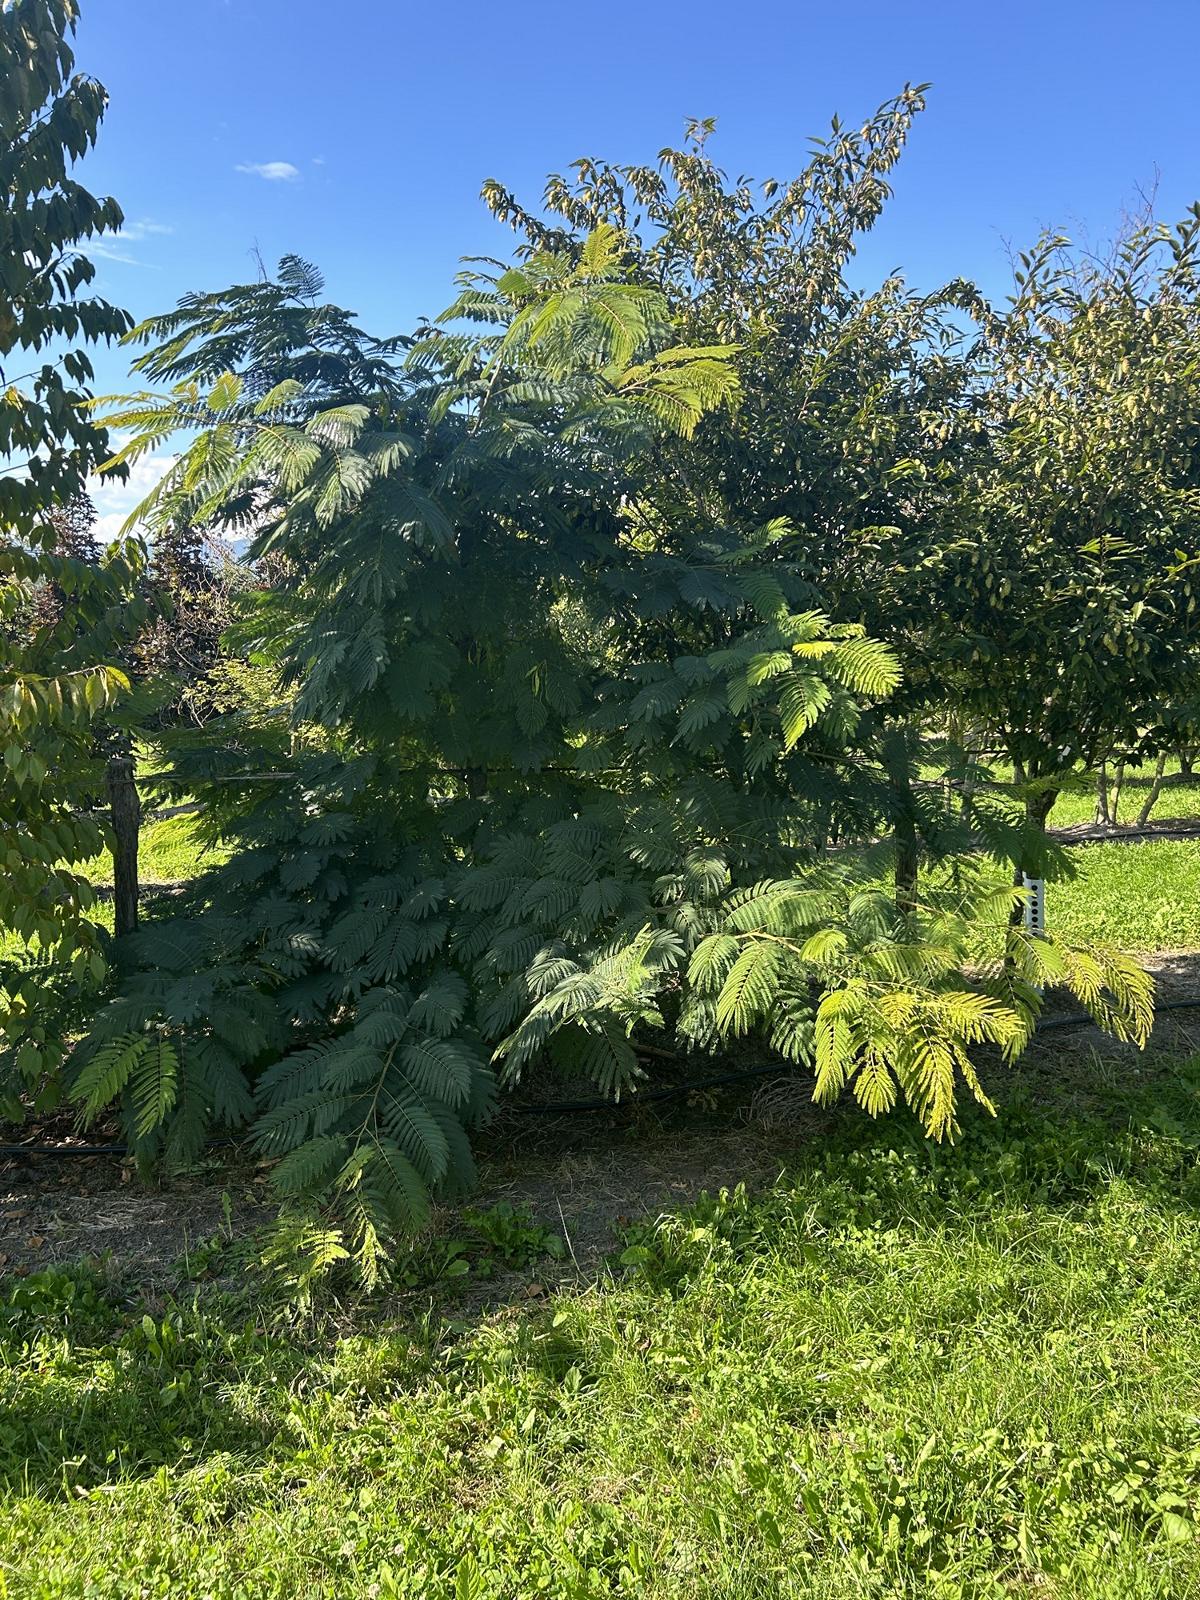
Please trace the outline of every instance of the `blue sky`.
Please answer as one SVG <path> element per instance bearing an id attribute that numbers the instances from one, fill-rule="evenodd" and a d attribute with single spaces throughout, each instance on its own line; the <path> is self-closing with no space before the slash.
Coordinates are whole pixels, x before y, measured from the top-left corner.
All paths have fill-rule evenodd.
<path id="1" fill-rule="evenodd" d="M 478 197 L 482 179 L 493 175 L 533 202 L 546 175 L 582 154 L 646 161 L 680 136 L 687 116 L 719 119 L 710 150 L 729 172 L 787 178 L 834 113 L 856 123 L 908 81 L 931 81 L 929 103 L 896 174 L 893 204 L 861 249 L 856 271 L 869 281 L 897 266 L 923 287 L 963 274 L 997 297 L 1005 291 L 1009 246 L 1023 247 L 1046 225 L 1102 240 L 1155 184 L 1159 214 L 1175 217 L 1200 194 L 1200 101 L 1194 78 L 1200 50 L 1200 0 L 895 1 L 858 4 L 633 0 L 432 4 L 395 0 L 83 0 L 77 64 L 106 83 L 112 104 L 84 179 L 123 204 L 126 235 L 103 246 L 102 289 L 139 316 L 169 307 L 186 289 L 213 289 L 254 275 L 254 249 L 269 262 L 292 250 L 320 264 L 333 298 L 356 309 L 372 332 L 399 332 L 448 303 L 459 256 L 506 253 L 512 236 L 491 221 Z M 126 353 L 97 358 L 100 388 L 125 385 Z M 101 509 L 112 512 L 129 497 L 110 492 Z"/>

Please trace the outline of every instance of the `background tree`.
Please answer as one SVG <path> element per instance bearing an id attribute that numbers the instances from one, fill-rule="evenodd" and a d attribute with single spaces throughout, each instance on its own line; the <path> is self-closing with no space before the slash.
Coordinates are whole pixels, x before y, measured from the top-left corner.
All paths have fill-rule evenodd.
<path id="1" fill-rule="evenodd" d="M 132 594 L 139 554 L 130 544 L 97 565 L 76 524 L 85 478 L 108 457 L 107 435 L 88 413 L 88 340 L 120 338 L 130 324 L 125 313 L 85 293 L 95 270 L 77 246 L 90 235 L 121 224 L 116 203 L 95 198 L 69 176 L 69 165 L 93 144 L 106 99 L 101 85 L 73 73 L 69 39 L 78 18 L 73 0 L 4 0 L 0 14 L 0 447 L 10 466 L 0 485 L 0 827 L 4 856 L 0 927 L 36 952 L 35 963 L 7 973 L 0 994 L 0 1041 L 7 1068 L 8 1110 L 16 1110 L 15 1088 L 59 1081 L 42 1076 L 57 1062 L 55 988 L 62 974 L 94 980 L 103 969 L 99 931 L 93 923 L 91 886 L 67 864 L 94 856 L 103 846 L 102 828 L 86 806 L 96 788 L 92 729 L 95 718 L 109 711 L 127 682 L 112 662 L 146 610 Z M 39 619 L 37 609 L 52 593 L 55 606 Z"/>
<path id="2" fill-rule="evenodd" d="M 1043 822 L 1062 783 L 1079 770 L 1093 774 L 1114 758 L 1139 760 L 1176 747 L 1196 721 L 1200 661 L 1196 593 L 1200 472 L 1200 207 L 1175 228 L 1139 227 L 1109 261 L 1093 261 L 1050 237 L 1020 260 L 1015 297 L 1006 313 L 985 321 L 982 392 L 986 442 L 959 476 L 958 536 L 944 538 L 922 568 L 920 587 L 929 618 L 934 668 L 949 694 L 991 731 L 1025 795 L 1031 819 Z"/>
<path id="3" fill-rule="evenodd" d="M 962 767 L 957 752 L 922 741 L 931 715 L 944 722 L 947 694 L 937 673 L 920 573 L 955 530 L 961 472 L 982 435 L 975 322 L 983 305 L 973 288 L 957 279 L 931 294 L 916 294 L 894 275 L 873 290 L 853 286 L 846 275 L 860 236 L 876 223 L 890 193 L 889 180 L 925 98 L 922 86 L 907 88 L 857 129 L 835 123 L 800 174 L 788 182 L 729 179 L 708 154 L 713 123 L 692 123 L 684 147 L 664 149 L 655 167 L 580 160 L 570 178 L 550 176 L 538 214 L 497 183 L 484 184 L 484 196 L 496 214 L 524 236 L 527 251 L 552 238 L 558 248 L 578 252 L 581 231 L 604 224 L 623 228 L 632 269 L 661 285 L 676 318 L 694 342 L 727 341 L 736 348 L 742 400 L 733 417 L 712 418 L 677 446 L 646 493 L 668 524 L 677 512 L 723 529 L 778 522 L 788 533 L 771 547 L 774 565 L 807 580 L 807 602 L 894 645 L 905 664 L 904 683 L 878 718 L 879 758 L 890 776 L 875 796 L 877 810 L 858 819 L 861 835 L 894 829 L 898 897 L 911 903 L 921 849 L 943 854 L 961 842 L 940 783 L 919 780 L 940 762 Z M 984 818 L 996 843 L 1000 816 Z M 1024 849 L 1014 831 L 1008 847 Z"/>
<path id="4" fill-rule="evenodd" d="M 579 249 L 581 232 L 606 222 L 624 227 L 636 269 L 659 281 L 690 338 L 735 343 L 743 397 L 735 418 L 702 425 L 678 451 L 684 471 L 662 473 L 664 495 L 682 478 L 694 495 L 689 514 L 746 525 L 781 516 L 793 530 L 776 555 L 809 575 L 813 603 L 893 644 L 904 663 L 905 680 L 881 724 L 881 754 L 892 777 L 873 827 L 893 826 L 899 898 L 911 900 L 920 853 L 941 854 L 958 839 L 943 802 L 956 790 L 984 794 L 988 773 L 972 770 L 968 743 L 1006 756 L 1022 783 L 1029 824 L 1009 837 L 1019 867 L 1033 871 L 1045 852 L 1040 830 L 1063 775 L 1127 752 L 1134 760 L 1181 743 L 1195 719 L 1192 583 L 1196 317 L 1194 216 L 1174 231 L 1141 226 L 1107 262 L 1093 262 L 1048 239 L 1023 263 L 1013 306 L 997 316 L 970 286 L 956 280 L 931 294 L 914 294 L 895 276 L 874 290 L 851 287 L 845 273 L 859 235 L 874 224 L 889 193 L 888 180 L 924 98 L 910 87 L 857 130 L 835 125 L 792 182 L 729 180 L 707 153 L 712 123 L 693 124 L 684 148 L 663 150 L 657 168 L 580 160 L 570 178 L 551 176 L 536 214 L 493 181 L 483 191 L 495 213 L 523 234 L 526 248 Z"/>
<path id="5" fill-rule="evenodd" d="M 110 809 L 114 894 L 114 931 L 118 939 L 136 930 L 140 913 L 139 848 L 143 810 L 138 765 L 139 753 L 148 743 L 162 745 L 175 727 L 201 725 L 214 714 L 221 691 L 209 678 L 223 661 L 222 636 L 232 620 L 233 591 L 252 581 L 250 574 L 238 570 L 230 552 L 211 537 L 186 526 L 161 527 L 154 539 L 141 584 L 151 612 L 128 646 L 121 663 L 134 689 L 120 724 L 108 729 L 106 776 Z"/>
<path id="6" fill-rule="evenodd" d="M 158 732 L 179 720 L 200 724 L 212 710 L 205 693 L 206 680 L 223 657 L 222 637 L 235 619 L 235 594 L 262 581 L 250 569 L 239 565 L 230 547 L 211 533 L 180 525 L 159 530 L 150 551 L 147 574 L 148 586 L 164 602 L 134 645 L 135 670 L 143 677 L 164 682 L 167 699 L 152 721 L 152 728 Z"/>

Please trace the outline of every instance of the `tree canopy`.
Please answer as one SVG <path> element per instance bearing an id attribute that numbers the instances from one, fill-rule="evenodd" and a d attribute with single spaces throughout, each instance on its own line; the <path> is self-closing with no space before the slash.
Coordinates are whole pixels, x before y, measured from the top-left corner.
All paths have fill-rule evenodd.
<path id="1" fill-rule="evenodd" d="M 710 157 L 708 122 L 649 167 L 582 160 L 531 209 L 491 181 L 484 199 L 519 236 L 514 259 L 468 262 L 444 313 L 404 333 L 375 336 L 328 297 L 318 269 L 291 255 L 258 281 L 195 294 L 129 332 L 143 389 L 115 401 L 113 472 L 183 433 L 187 445 L 107 556 L 66 550 L 62 515 L 110 448 L 88 407 L 86 354 L 75 350 L 8 395 L 8 438 L 31 452 L 5 496 L 5 845 L 12 868 L 0 913 L 50 961 L 100 975 L 106 942 L 89 920 L 87 881 L 63 864 L 92 853 L 97 722 L 128 683 L 118 661 L 159 677 L 188 638 L 206 666 L 217 650 L 217 622 L 148 631 L 140 529 L 185 601 L 203 538 L 232 536 L 254 578 L 230 593 L 224 645 L 254 678 L 253 696 L 213 694 L 201 725 L 143 719 L 163 788 L 192 796 L 227 855 L 111 948 L 112 980 L 65 1073 L 86 1117 L 117 1105 L 141 1159 L 189 1160 L 214 1133 L 243 1132 L 267 1159 L 293 1234 L 319 1266 L 352 1256 L 369 1280 L 394 1239 L 472 1175 L 471 1138 L 503 1092 L 538 1072 L 586 1078 L 612 1098 L 635 1095 L 662 1049 L 693 1059 L 750 1034 L 812 1077 L 818 1099 L 850 1091 L 871 1115 L 905 1102 L 935 1138 L 953 1135 L 963 1090 L 987 1103 L 978 1051 L 1011 1061 L 1030 1039 L 1046 985 L 1066 986 L 1120 1037 L 1145 1038 L 1151 986 L 1131 958 L 1026 932 L 1020 896 L 995 874 L 1066 869 L 1041 827 L 1055 785 L 1115 752 L 1157 751 L 1195 723 L 1196 214 L 1175 231 L 1146 226 L 1100 263 L 1047 239 L 1022 262 L 1012 303 L 997 310 L 959 278 L 920 294 L 896 276 L 871 289 L 851 281 L 856 240 L 878 220 L 923 90 L 909 87 L 857 130 L 836 124 L 793 181 L 728 180 Z M 12 72 L 3 354 L 56 337 L 125 335 L 125 314 L 80 296 L 92 271 L 75 246 L 120 214 L 72 184 L 66 162 L 94 139 L 104 92 L 71 74 L 67 0 L 12 0 L 0 14 Z M 45 979 L 23 976 L 6 998 L 8 1039 L 26 1083 L 64 1080 L 33 1018 Z M 1012 776 L 988 770 L 989 747 L 1011 760 Z"/>

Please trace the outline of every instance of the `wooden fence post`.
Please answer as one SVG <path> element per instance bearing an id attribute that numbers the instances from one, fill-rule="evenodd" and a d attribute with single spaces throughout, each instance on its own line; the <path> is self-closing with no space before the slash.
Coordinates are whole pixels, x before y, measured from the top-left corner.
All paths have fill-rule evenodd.
<path id="1" fill-rule="evenodd" d="M 141 809 L 135 778 L 134 757 L 129 751 L 114 753 L 108 760 L 106 774 L 113 834 L 114 882 L 114 928 L 117 938 L 132 932 L 138 927 L 139 896 L 138 856 Z"/>

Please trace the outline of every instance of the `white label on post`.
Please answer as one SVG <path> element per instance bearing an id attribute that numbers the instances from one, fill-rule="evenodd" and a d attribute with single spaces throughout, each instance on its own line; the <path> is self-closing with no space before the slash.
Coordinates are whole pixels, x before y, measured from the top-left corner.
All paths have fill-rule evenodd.
<path id="1" fill-rule="evenodd" d="M 1024 927 L 1027 932 L 1034 935 L 1042 935 L 1045 931 L 1045 878 L 1033 878 L 1023 873 L 1023 886 L 1026 892 L 1026 900 L 1024 910 Z"/>

